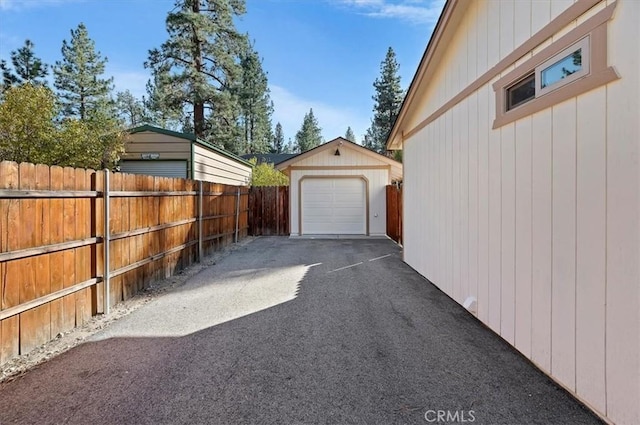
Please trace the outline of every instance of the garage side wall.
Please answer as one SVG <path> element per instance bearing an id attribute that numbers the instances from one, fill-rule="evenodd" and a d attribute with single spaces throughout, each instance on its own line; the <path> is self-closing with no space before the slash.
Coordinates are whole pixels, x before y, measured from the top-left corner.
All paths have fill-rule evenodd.
<path id="1" fill-rule="evenodd" d="M 199 180 L 232 185 L 246 186 L 250 183 L 252 169 L 248 166 L 240 163 L 211 150 L 194 143 L 193 168 L 194 166 L 194 179 Z"/>
<path id="2" fill-rule="evenodd" d="M 620 79 L 493 130 L 492 125 L 496 112 L 492 83 L 614 1 L 601 2 L 490 81 L 404 140 L 404 241 L 406 262 L 462 305 L 467 300 L 477 317 L 570 391 L 602 415 L 619 424 L 640 424 L 640 213 L 640 65 L 637 41 L 640 37 L 640 3 L 634 0 L 618 0 L 613 18 L 607 23 L 608 64 L 616 68 Z M 438 109 L 572 4 L 565 1 L 479 1 L 472 2 L 417 104 L 414 125 Z"/>
<path id="3" fill-rule="evenodd" d="M 295 236 L 299 235 L 299 215 L 298 211 L 300 199 L 299 196 L 299 181 L 304 176 L 363 176 L 368 181 L 369 199 L 369 235 L 386 235 L 386 186 L 389 180 L 389 171 L 386 169 L 357 169 L 353 170 L 337 169 L 335 170 L 294 170 L 291 172 L 290 195 L 290 204 L 291 212 L 290 217 L 291 235 Z"/>

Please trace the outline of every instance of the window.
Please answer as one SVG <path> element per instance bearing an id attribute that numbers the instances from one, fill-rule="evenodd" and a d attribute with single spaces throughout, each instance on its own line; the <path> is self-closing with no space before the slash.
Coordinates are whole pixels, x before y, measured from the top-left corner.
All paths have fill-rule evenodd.
<path id="1" fill-rule="evenodd" d="M 587 36 L 573 45 L 536 67 L 536 96 L 540 96 L 578 79 L 588 74 L 589 70 L 589 57 L 590 37 Z"/>
<path id="2" fill-rule="evenodd" d="M 610 83 L 620 78 L 614 67 L 608 65 L 607 45 L 607 22 L 612 18 L 616 5 L 615 1 L 558 38 L 494 82 L 496 115 L 492 128 L 496 129 L 520 119 L 529 116 L 587 92 Z"/>
<path id="3" fill-rule="evenodd" d="M 539 65 L 522 79 L 506 88 L 506 111 L 509 111 L 532 100 L 572 82 L 588 74 L 589 70 L 589 35 L 581 40 Z"/>
<path id="4" fill-rule="evenodd" d="M 535 73 L 532 73 L 510 87 L 506 89 L 507 95 L 507 110 L 510 110 L 534 98 L 535 98 Z"/>

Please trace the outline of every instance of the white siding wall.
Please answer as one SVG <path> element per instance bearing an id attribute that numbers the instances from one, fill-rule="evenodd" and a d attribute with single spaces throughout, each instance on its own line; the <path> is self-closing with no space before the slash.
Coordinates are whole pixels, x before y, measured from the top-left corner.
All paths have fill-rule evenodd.
<path id="1" fill-rule="evenodd" d="M 223 184 L 245 186 L 250 183 L 252 170 L 250 166 L 240 163 L 199 145 L 194 144 L 194 157 L 193 155 L 194 179 L 197 180 L 208 181 Z"/>
<path id="2" fill-rule="evenodd" d="M 477 317 L 594 409 L 618 424 L 640 424 L 640 199 L 640 45 L 640 1 L 619 0 L 614 18 L 608 24 L 608 61 L 619 73 L 622 79 L 495 130 L 490 130 L 495 113 L 495 94 L 488 83 L 404 143 L 405 261 L 461 304 L 469 295 L 478 298 Z M 516 5 L 505 0 L 474 0 L 421 98 L 416 100 L 421 109 L 411 120 L 415 126 L 573 3 L 569 1 L 518 0 Z M 604 8 L 606 0 L 594 10 Z"/>
<path id="3" fill-rule="evenodd" d="M 386 185 L 389 184 L 388 170 L 354 169 L 356 170 L 293 170 L 291 174 L 290 185 L 290 200 L 291 212 L 290 216 L 291 234 L 298 235 L 299 223 L 299 216 L 298 212 L 299 200 L 299 181 L 302 176 L 363 176 L 368 180 L 369 196 L 369 235 L 386 235 Z"/>

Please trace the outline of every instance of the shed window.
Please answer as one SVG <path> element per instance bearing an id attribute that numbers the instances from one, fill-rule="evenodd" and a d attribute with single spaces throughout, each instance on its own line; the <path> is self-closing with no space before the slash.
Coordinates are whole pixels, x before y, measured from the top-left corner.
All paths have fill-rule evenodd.
<path id="1" fill-rule="evenodd" d="M 582 49 L 580 48 L 547 68 L 541 71 L 541 88 L 545 88 L 562 80 L 583 69 L 582 64 Z"/>
<path id="2" fill-rule="evenodd" d="M 507 110 L 514 108 L 534 98 L 535 98 L 535 74 L 533 73 L 506 89 L 507 95 Z"/>
<path id="3" fill-rule="evenodd" d="M 589 55 L 589 38 L 588 36 L 539 65 L 521 80 L 505 88 L 506 96 L 506 112 L 510 110 L 586 75 L 589 69 L 588 59 Z"/>
<path id="4" fill-rule="evenodd" d="M 536 97 L 541 96 L 551 91 L 561 87 L 586 75 L 589 74 L 590 37 L 588 36 L 536 67 Z"/>
<path id="5" fill-rule="evenodd" d="M 493 85 L 496 97 L 496 117 L 493 124 L 494 129 L 541 111 L 566 100 L 607 84 L 620 78 L 616 70 L 607 64 L 607 22 L 611 19 L 616 3 L 614 2 L 580 24 L 499 78 Z"/>

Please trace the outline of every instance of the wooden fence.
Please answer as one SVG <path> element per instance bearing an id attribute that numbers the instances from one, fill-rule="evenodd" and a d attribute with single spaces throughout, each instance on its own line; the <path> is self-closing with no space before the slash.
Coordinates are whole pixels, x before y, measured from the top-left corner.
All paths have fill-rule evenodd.
<path id="1" fill-rule="evenodd" d="M 83 323 L 95 314 L 108 312 L 109 306 L 127 299 L 153 281 L 167 277 L 203 256 L 247 235 L 248 227 L 248 188 L 177 179 L 28 164 L 5 162 L 0 162 L 0 364 L 45 342 Z"/>
<path id="2" fill-rule="evenodd" d="M 255 236 L 266 235 L 289 235 L 289 186 L 266 186 L 264 187 L 251 187 L 249 193 L 249 233 Z"/>
<path id="3" fill-rule="evenodd" d="M 403 209 L 403 193 L 402 188 L 395 185 L 388 185 L 386 188 L 387 212 L 386 211 L 387 223 L 386 227 L 387 229 L 387 235 L 398 243 L 402 245 L 403 223 L 402 219 Z"/>

